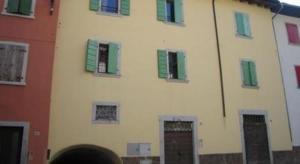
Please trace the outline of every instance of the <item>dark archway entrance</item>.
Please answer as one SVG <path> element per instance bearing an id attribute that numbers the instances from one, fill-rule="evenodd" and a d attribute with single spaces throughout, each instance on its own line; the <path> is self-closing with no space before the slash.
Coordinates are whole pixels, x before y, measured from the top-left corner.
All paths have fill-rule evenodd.
<path id="1" fill-rule="evenodd" d="M 121 164 L 121 160 L 120 159 L 116 154 L 111 151 L 107 149 L 91 145 L 79 145 L 77 146 L 73 146 L 69 148 L 65 149 L 61 152 L 59 152 L 55 158 L 49 163 L 51 164 Z"/>

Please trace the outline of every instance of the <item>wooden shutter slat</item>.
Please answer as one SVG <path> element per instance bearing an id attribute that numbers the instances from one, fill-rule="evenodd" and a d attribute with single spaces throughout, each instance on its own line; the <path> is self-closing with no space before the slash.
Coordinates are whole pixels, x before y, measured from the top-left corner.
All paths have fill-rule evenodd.
<path id="1" fill-rule="evenodd" d="M 94 11 L 98 11 L 100 6 L 99 1 L 100 0 L 90 0 L 89 7 L 90 10 Z"/>
<path id="2" fill-rule="evenodd" d="M 166 1 L 164 0 L 157 0 L 157 19 L 160 21 L 165 21 L 166 17 Z"/>
<path id="3" fill-rule="evenodd" d="M 90 72 L 94 72 L 96 69 L 96 59 L 98 54 L 98 50 L 99 44 L 97 41 L 91 40 L 89 38 L 87 46 L 86 59 L 86 71 Z"/>
<path id="4" fill-rule="evenodd" d="M 7 64 L 6 66 L 7 60 L 7 48 L 6 48 L 7 46 L 3 44 L 1 44 L 0 55 L 0 81 L 5 81 L 6 79 L 5 80 L 6 74 L 6 70 Z"/>
<path id="5" fill-rule="evenodd" d="M 115 43 L 109 43 L 109 50 L 108 54 L 109 52 L 108 61 L 108 73 L 117 74 L 118 72 L 118 59 L 119 45 Z"/>
<path id="6" fill-rule="evenodd" d="M 288 39 L 290 43 L 300 43 L 299 32 L 298 33 L 298 28 L 296 24 L 287 23 L 286 26 L 288 35 Z"/>
<path id="7" fill-rule="evenodd" d="M 121 13 L 122 15 L 126 15 L 129 16 L 130 14 L 130 0 L 121 0 Z"/>
<path id="8" fill-rule="evenodd" d="M 177 52 L 177 62 L 178 78 L 180 80 L 185 80 L 186 78 L 186 70 L 185 61 L 185 57 L 184 52 Z"/>
<path id="9" fill-rule="evenodd" d="M 241 63 L 243 75 L 243 82 L 245 86 L 249 86 L 251 85 L 250 78 L 251 80 L 250 75 L 250 71 L 248 61 L 242 61 Z"/>
<path id="10" fill-rule="evenodd" d="M 256 67 L 255 63 L 252 61 L 250 61 L 249 64 L 250 71 L 251 83 L 252 86 L 257 86 L 257 80 Z"/>
<path id="11" fill-rule="evenodd" d="M 20 0 L 20 13 L 24 14 L 25 15 L 31 15 L 32 11 L 32 0 Z"/>
<path id="12" fill-rule="evenodd" d="M 244 35 L 247 36 L 251 36 L 251 31 L 250 24 L 249 15 L 247 14 L 243 14 L 243 18 L 244 30 Z"/>
<path id="13" fill-rule="evenodd" d="M 17 13 L 19 8 L 19 0 L 8 0 L 7 9 L 6 8 L 7 12 L 12 13 Z"/>
<path id="14" fill-rule="evenodd" d="M 183 8 L 182 1 L 183 0 L 174 0 L 175 15 L 175 22 L 178 23 L 182 23 L 183 21 L 183 11 L 182 6 Z"/>
<path id="15" fill-rule="evenodd" d="M 167 52 L 164 50 L 157 50 L 158 60 L 158 74 L 159 78 L 167 78 L 168 76 L 168 71 L 167 56 Z"/>
<path id="16" fill-rule="evenodd" d="M 239 35 L 245 35 L 245 30 L 243 18 L 243 14 L 238 12 L 236 12 L 235 15 L 236 22 L 237 32 Z"/>

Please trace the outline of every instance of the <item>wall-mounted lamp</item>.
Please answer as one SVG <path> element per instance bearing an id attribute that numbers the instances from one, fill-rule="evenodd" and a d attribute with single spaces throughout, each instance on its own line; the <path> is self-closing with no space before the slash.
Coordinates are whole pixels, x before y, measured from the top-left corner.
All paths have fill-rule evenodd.
<path id="1" fill-rule="evenodd" d="M 50 15 L 53 15 L 54 9 L 55 0 L 50 0 Z"/>

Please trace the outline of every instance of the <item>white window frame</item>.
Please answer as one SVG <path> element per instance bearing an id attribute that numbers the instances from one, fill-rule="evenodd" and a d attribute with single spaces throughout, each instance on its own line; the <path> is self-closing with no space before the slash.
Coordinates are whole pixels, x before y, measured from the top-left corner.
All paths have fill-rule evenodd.
<path id="1" fill-rule="evenodd" d="M 265 121 L 267 130 L 268 144 L 269 148 L 269 152 L 270 160 L 271 164 L 274 164 L 273 157 L 272 147 L 271 138 L 270 127 L 269 123 L 268 112 L 264 110 L 256 110 L 248 109 L 244 109 L 239 111 L 239 117 L 241 138 L 241 143 L 243 159 L 243 164 L 247 164 L 246 157 L 246 148 L 244 134 L 244 130 L 243 125 L 244 121 L 243 119 L 243 115 L 263 115 L 265 117 Z"/>
<path id="2" fill-rule="evenodd" d="M 198 147 L 199 149 L 198 131 L 198 121 L 197 117 L 191 116 L 173 116 L 166 115 L 164 116 L 160 116 L 159 118 L 160 134 L 159 132 L 160 146 L 160 164 L 165 164 L 165 159 L 164 142 L 165 144 L 164 137 L 164 122 L 167 121 L 185 121 L 192 122 L 193 128 L 193 150 L 194 164 L 199 164 L 199 152 Z"/>
<path id="3" fill-rule="evenodd" d="M 188 76 L 187 67 L 186 52 L 183 50 L 167 49 L 165 49 L 167 56 L 167 69 L 168 77 L 166 79 L 167 81 L 182 82 L 188 82 Z M 185 68 L 186 76 L 184 80 L 170 78 L 169 67 L 169 53 L 176 53 L 176 58 L 178 54 L 178 52 L 183 52 L 185 57 Z M 178 63 L 177 64 L 178 66 Z"/>
<path id="4" fill-rule="evenodd" d="M 26 52 L 24 54 L 23 64 L 22 73 L 22 77 L 23 77 L 20 82 L 5 81 L 1 81 L 0 79 L 0 84 L 17 85 L 26 85 L 26 78 L 27 66 L 28 60 L 29 48 L 29 44 L 25 43 L 12 42 L 8 41 L 0 41 L 1 44 L 11 45 L 22 46 L 24 47 Z"/>
<path id="5" fill-rule="evenodd" d="M 122 16 L 121 11 L 121 0 L 118 0 L 118 7 L 117 11 L 119 12 L 115 13 L 112 12 L 102 11 L 101 5 L 102 7 L 102 0 L 99 0 L 99 8 L 97 12 L 98 14 L 112 16 L 116 16 L 121 17 Z"/>
<path id="6" fill-rule="evenodd" d="M 30 124 L 27 122 L 18 122 L 4 121 L 0 121 L 0 126 L 9 127 L 22 127 L 23 129 L 22 143 L 20 159 L 20 164 L 25 164 L 27 163 L 28 153 L 29 134 Z"/>
<path id="7" fill-rule="evenodd" d="M 92 123 L 95 124 L 119 124 L 120 122 L 120 104 L 115 102 L 104 102 L 100 101 L 102 102 L 95 102 L 93 103 L 92 112 Z M 99 106 L 103 105 L 104 106 L 116 106 L 116 120 L 97 120 L 95 119 L 96 115 L 97 106 L 101 105 Z"/>
<path id="8" fill-rule="evenodd" d="M 121 75 L 121 70 L 120 72 L 121 64 L 121 44 L 120 42 L 116 42 L 103 40 L 98 40 L 96 39 L 94 40 L 98 42 L 97 52 L 96 61 L 95 60 L 96 64 L 96 68 L 94 72 L 95 77 L 96 76 L 113 77 L 120 77 Z M 119 49 L 118 50 L 118 62 L 117 66 L 118 72 L 116 74 L 102 73 L 98 72 L 99 62 L 99 48 L 100 44 L 108 44 L 111 43 L 118 44 Z"/>
<path id="9" fill-rule="evenodd" d="M 36 0 L 32 0 L 31 13 L 29 16 L 25 15 L 11 13 L 7 12 L 7 8 L 6 10 L 8 3 L 9 0 L 5 0 L 4 3 L 3 9 L 1 14 L 4 15 L 13 16 L 20 17 L 24 18 L 35 19 L 35 12 Z"/>
<path id="10" fill-rule="evenodd" d="M 251 23 L 250 20 L 251 19 L 249 14 L 243 11 L 237 11 L 237 10 L 233 12 L 234 24 L 234 30 L 235 30 L 234 32 L 236 36 L 241 38 L 248 39 L 253 39 L 252 27 L 250 23 Z M 238 31 L 237 23 L 235 15 L 236 13 L 240 13 L 244 15 L 247 15 L 249 18 L 250 34 L 250 36 L 247 36 L 239 34 Z"/>

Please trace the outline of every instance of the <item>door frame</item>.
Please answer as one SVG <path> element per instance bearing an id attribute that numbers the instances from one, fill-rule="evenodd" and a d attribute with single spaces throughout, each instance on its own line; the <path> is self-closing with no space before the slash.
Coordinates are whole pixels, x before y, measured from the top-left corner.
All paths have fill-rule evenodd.
<path id="1" fill-rule="evenodd" d="M 193 128 L 193 132 L 192 130 L 193 136 L 193 148 L 194 156 L 193 154 L 194 160 L 194 164 L 199 164 L 198 145 L 198 121 L 197 117 L 189 116 L 160 116 L 159 119 L 160 129 L 159 127 L 160 133 L 159 131 L 160 137 L 160 164 L 165 164 L 165 159 L 164 142 L 164 122 L 167 121 L 185 121 L 192 122 Z"/>
<path id="2" fill-rule="evenodd" d="M 244 133 L 243 123 L 244 123 L 243 115 L 263 115 L 265 117 L 265 121 L 267 132 L 268 141 L 269 151 L 270 160 L 271 164 L 274 164 L 273 160 L 273 156 L 271 142 L 271 138 L 270 129 L 269 125 L 268 112 L 264 110 L 255 110 L 247 109 L 245 110 L 240 110 L 239 112 L 240 124 L 241 140 L 242 150 L 243 160 L 243 164 L 247 164 L 246 157 L 246 153 Z"/>
<path id="3" fill-rule="evenodd" d="M 29 122 L 22 122 L 6 121 L 0 121 L 0 126 L 11 127 L 22 127 L 23 129 L 22 142 L 20 158 L 20 164 L 27 164 L 28 145 L 29 139 L 29 129 L 30 125 Z"/>

